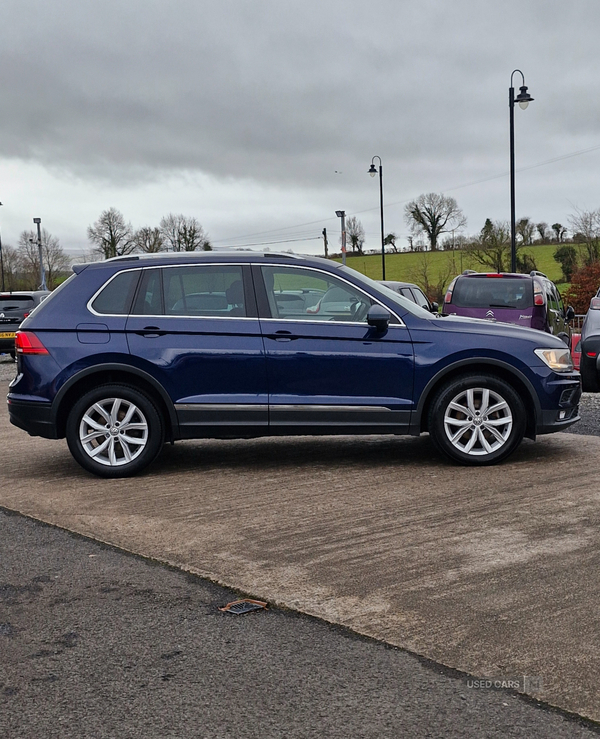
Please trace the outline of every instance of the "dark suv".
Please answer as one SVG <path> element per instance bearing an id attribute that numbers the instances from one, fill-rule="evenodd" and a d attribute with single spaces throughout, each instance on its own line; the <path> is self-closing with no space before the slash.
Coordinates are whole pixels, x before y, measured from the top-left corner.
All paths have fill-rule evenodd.
<path id="1" fill-rule="evenodd" d="M 452 281 L 446 293 L 442 310 L 442 315 L 457 315 L 511 323 L 544 331 L 559 336 L 569 347 L 571 332 L 569 322 L 574 318 L 574 309 L 570 306 L 565 309 L 559 292 L 554 283 L 541 272 L 533 271 L 529 275 L 513 273 L 481 273 L 467 270 Z"/>
<path id="2" fill-rule="evenodd" d="M 15 333 L 24 319 L 49 295 L 50 291 L 25 291 L 21 292 L 0 293 L 0 353 L 10 353 L 14 358 L 15 354 Z"/>
<path id="3" fill-rule="evenodd" d="M 513 326 L 436 316 L 356 271 L 324 259 L 248 252 L 212 252 L 126 257 L 74 267 L 74 274 L 25 321 L 17 335 L 17 375 L 9 388 L 8 405 L 11 422 L 32 435 L 66 439 L 74 458 L 86 469 L 104 477 L 130 476 L 146 467 L 157 455 L 165 442 L 180 439 L 335 434 L 414 434 L 428 431 L 437 447 L 450 458 L 463 464 L 491 464 L 506 458 L 524 438 L 565 429 L 579 418 L 580 377 L 573 370 L 569 351 L 557 337 Z"/>
<path id="4" fill-rule="evenodd" d="M 439 309 L 438 303 L 430 301 L 418 285 L 413 283 L 394 281 L 381 281 L 382 284 L 427 310 L 433 313 L 437 313 Z"/>

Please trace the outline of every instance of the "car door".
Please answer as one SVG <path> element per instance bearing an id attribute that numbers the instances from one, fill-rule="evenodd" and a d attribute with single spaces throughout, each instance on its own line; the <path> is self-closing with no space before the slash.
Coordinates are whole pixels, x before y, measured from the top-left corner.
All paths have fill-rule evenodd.
<path id="1" fill-rule="evenodd" d="M 191 437 L 225 433 L 227 427 L 243 427 L 245 432 L 265 430 L 268 420 L 265 356 L 249 268 L 241 264 L 222 263 L 167 266 L 144 269 L 132 311 L 127 321 L 126 330 L 131 354 L 160 381 L 169 394 L 175 406 L 182 436 Z"/>
<path id="2" fill-rule="evenodd" d="M 383 335 L 368 325 L 366 317 L 369 308 L 376 300 L 363 289 L 327 271 L 305 266 L 261 265 L 253 267 L 259 306 L 261 328 L 264 339 L 269 391 L 269 423 L 272 431 L 284 434 L 286 429 L 305 427 L 318 431 L 405 430 L 409 424 L 413 398 L 413 348 L 408 330 L 397 316 Z"/>

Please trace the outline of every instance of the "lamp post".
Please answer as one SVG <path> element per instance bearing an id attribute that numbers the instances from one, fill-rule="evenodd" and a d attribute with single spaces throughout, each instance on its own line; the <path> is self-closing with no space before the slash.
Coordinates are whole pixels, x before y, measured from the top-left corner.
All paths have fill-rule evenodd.
<path id="1" fill-rule="evenodd" d="M 345 217 L 345 211 L 341 210 L 335 211 L 336 215 L 341 219 L 341 228 L 342 250 L 342 264 L 345 265 L 346 263 L 346 240 Z"/>
<path id="2" fill-rule="evenodd" d="M 33 218 L 33 222 L 37 225 L 37 240 L 39 256 L 40 270 L 40 290 L 47 290 L 45 272 L 43 261 L 42 241 L 41 236 L 41 218 Z"/>
<path id="3" fill-rule="evenodd" d="M 384 281 L 386 277 L 385 272 L 385 244 L 384 225 L 383 202 L 383 177 L 382 162 L 380 156 L 374 156 L 372 159 L 371 165 L 368 173 L 373 177 L 378 173 L 374 163 L 375 158 L 379 160 L 379 169 L 378 167 L 379 174 L 380 196 L 380 215 L 381 237 L 382 268 L 382 278 Z"/>
<path id="4" fill-rule="evenodd" d="M 526 109 L 528 105 L 533 99 L 528 92 L 523 73 L 519 69 L 515 69 L 511 75 L 511 85 L 509 89 L 510 132 L 510 186 L 511 208 L 511 272 L 516 272 L 516 226 L 515 203 L 515 158 L 514 135 L 514 108 L 515 100 L 522 109 Z M 521 75 L 523 84 L 520 88 L 520 92 L 515 99 L 513 82 L 513 75 L 518 72 Z"/>

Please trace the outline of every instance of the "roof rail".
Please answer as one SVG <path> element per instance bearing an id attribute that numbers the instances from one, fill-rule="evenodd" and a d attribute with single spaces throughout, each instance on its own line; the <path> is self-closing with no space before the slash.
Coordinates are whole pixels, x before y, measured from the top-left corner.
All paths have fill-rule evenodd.
<path id="1" fill-rule="evenodd" d="M 479 273 L 475 270 L 469 269 L 465 269 L 462 273 L 462 275 L 477 274 Z"/>
<path id="2" fill-rule="evenodd" d="M 531 277 L 538 276 L 545 277 L 543 278 L 549 279 L 546 274 L 536 270 L 533 270 L 529 273 Z"/>

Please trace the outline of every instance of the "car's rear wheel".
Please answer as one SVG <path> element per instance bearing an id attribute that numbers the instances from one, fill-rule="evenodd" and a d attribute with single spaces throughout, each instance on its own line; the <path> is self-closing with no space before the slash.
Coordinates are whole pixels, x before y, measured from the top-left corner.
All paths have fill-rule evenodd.
<path id="1" fill-rule="evenodd" d="M 66 428 L 67 443 L 74 458 L 85 469 L 102 477 L 125 477 L 137 474 L 153 461 L 163 446 L 165 434 L 163 421 L 160 413 L 149 397 L 132 387 L 125 385 L 111 385 L 107 384 L 88 392 L 76 402 L 68 416 Z"/>
<path id="2" fill-rule="evenodd" d="M 522 399 L 512 386 L 503 380 L 486 374 L 474 374 L 455 378 L 440 389 L 431 403 L 429 417 L 429 432 L 437 448 L 456 462 L 469 465 L 484 465 L 496 463 L 510 455 L 521 442 L 525 431 L 525 409 Z"/>

